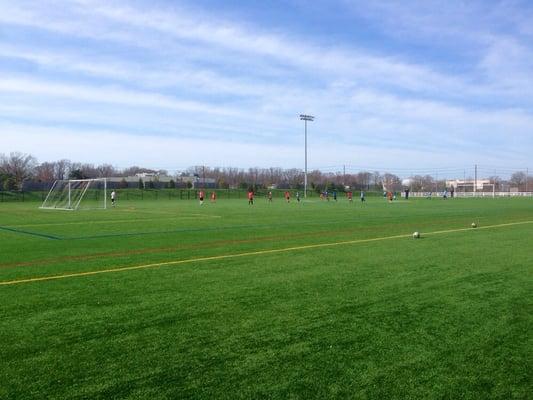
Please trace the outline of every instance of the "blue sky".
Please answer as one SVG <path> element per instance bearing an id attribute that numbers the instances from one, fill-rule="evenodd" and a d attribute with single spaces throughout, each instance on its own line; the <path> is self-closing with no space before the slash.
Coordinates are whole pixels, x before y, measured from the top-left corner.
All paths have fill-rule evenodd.
<path id="1" fill-rule="evenodd" d="M 19 151 L 35 154 L 40 161 L 64 158 L 91 163 L 110 163 L 118 167 L 137 165 L 176 170 L 196 165 L 249 167 L 260 166 L 303 167 L 303 125 L 297 116 L 303 112 L 317 116 L 309 127 L 309 168 L 329 169 L 345 164 L 353 168 L 423 172 L 437 169 L 460 170 L 475 163 L 491 168 L 533 168 L 533 3 L 526 1 L 311 1 L 162 1 L 48 1 L 0 0 L 0 153 Z"/>

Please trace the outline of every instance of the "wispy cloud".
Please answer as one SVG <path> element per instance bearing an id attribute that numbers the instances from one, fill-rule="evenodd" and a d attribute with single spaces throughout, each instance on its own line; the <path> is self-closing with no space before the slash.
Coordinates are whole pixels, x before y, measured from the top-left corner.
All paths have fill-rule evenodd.
<path id="1" fill-rule="evenodd" d="M 427 152 L 452 155 L 442 158 L 455 163 L 458 156 L 494 159 L 495 155 L 513 158 L 525 163 L 533 145 L 531 104 L 533 54 L 531 45 L 523 40 L 527 27 L 508 29 L 502 24 L 491 28 L 493 9 L 479 22 L 473 21 L 482 3 L 468 4 L 462 11 L 455 5 L 437 3 L 417 8 L 422 3 L 412 2 L 403 7 L 390 3 L 332 3 L 334 7 L 347 7 L 382 30 L 385 36 L 402 35 L 399 46 L 373 43 L 372 48 L 362 40 L 342 40 L 333 46 L 315 38 L 312 28 L 305 37 L 289 28 L 272 30 L 265 21 L 238 21 L 220 18 L 214 10 L 201 10 L 190 4 L 79 0 L 81 1 L 0 2 L 0 23 L 6 33 L 0 40 L 0 115 L 9 125 L 10 138 L 0 135 L 0 151 L 32 149 L 40 128 L 56 141 L 67 130 L 71 141 L 82 139 L 75 132 L 129 142 L 149 140 L 167 145 L 169 140 L 181 149 L 183 164 L 196 164 L 195 152 L 199 145 L 212 147 L 209 158 L 241 165 L 300 165 L 298 159 L 301 127 L 296 115 L 302 112 L 316 113 L 314 144 L 328 151 L 319 153 L 338 160 L 340 154 L 348 162 L 357 156 L 369 160 L 380 159 L 380 154 L 407 156 L 403 162 L 416 159 L 432 165 L 437 160 Z M 447 59 L 435 52 L 406 51 L 405 43 L 444 42 L 443 38 L 457 40 L 462 36 L 460 55 L 442 44 Z M 37 156 L 49 159 L 54 143 L 38 148 Z M 145 155 L 135 154 L 130 163 L 153 162 Z M 237 157 L 235 150 L 258 154 L 262 157 Z M 475 32 L 469 32 L 469 25 L 475 22 Z M 469 65 L 453 68 L 461 61 Z"/>

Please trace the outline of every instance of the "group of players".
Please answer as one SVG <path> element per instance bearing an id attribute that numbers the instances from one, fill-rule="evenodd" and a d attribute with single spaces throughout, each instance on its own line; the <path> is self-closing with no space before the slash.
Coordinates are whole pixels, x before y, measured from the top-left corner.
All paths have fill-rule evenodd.
<path id="1" fill-rule="evenodd" d="M 249 190 L 247 194 L 248 202 L 249 205 L 254 205 L 254 200 L 255 194 L 253 190 Z M 204 190 L 199 190 L 198 197 L 200 205 L 203 205 L 206 196 Z M 320 194 L 320 199 L 330 201 L 329 192 L 325 191 Z M 113 190 L 111 193 L 111 202 L 113 207 L 115 206 L 116 198 L 116 192 Z M 285 191 L 284 196 L 286 202 L 290 204 L 291 196 L 289 191 Z M 212 191 L 210 195 L 210 199 L 212 203 L 216 202 L 217 197 L 216 192 Z M 350 192 L 346 192 L 346 196 L 349 202 L 353 202 L 353 192 L 349 191 Z M 273 200 L 273 195 L 270 190 L 267 195 L 268 202 L 271 203 Z M 360 197 L 361 202 L 365 202 L 365 192 L 361 190 Z M 295 198 L 298 203 L 301 201 L 300 192 L 296 192 Z M 337 202 L 337 192 L 333 190 L 333 200 Z M 392 198 L 389 199 L 392 201 Z"/>
<path id="2" fill-rule="evenodd" d="M 336 203 L 337 200 L 337 190 L 331 193 L 327 191 L 320 192 L 320 199 L 324 201 L 330 201 L 331 196 Z M 396 193 L 389 191 L 385 191 L 382 196 L 385 198 L 391 203 L 396 199 Z M 254 202 L 255 194 L 253 190 L 249 190 L 247 194 L 248 204 L 253 206 Z M 206 197 L 205 191 L 200 190 L 198 194 L 199 203 L 202 205 Z M 115 207 L 116 199 L 116 192 L 113 190 L 110 195 L 112 207 Z M 290 203 L 291 196 L 289 191 L 284 191 L 284 198 L 287 203 Z M 345 193 L 349 202 L 353 202 L 353 191 L 349 191 Z M 210 195 L 210 199 L 213 204 L 217 199 L 217 194 L 214 190 Z M 273 200 L 273 195 L 270 190 L 267 194 L 267 199 L 270 204 Z M 360 200 L 363 204 L 366 200 L 364 191 L 360 191 Z M 295 198 L 298 203 L 301 201 L 300 192 L 296 192 Z M 405 200 L 409 199 L 409 189 L 405 189 Z M 446 189 L 443 193 L 443 198 L 447 200 L 448 192 Z M 430 191 L 426 198 L 431 198 L 432 194 Z M 451 196 L 453 199 L 454 195 L 452 190 Z"/>
<path id="3" fill-rule="evenodd" d="M 200 204 L 201 205 L 204 203 L 205 193 L 204 191 L 200 191 L 198 196 Z M 217 198 L 216 192 L 212 192 L 210 196 L 211 200 L 211 202 L 216 202 L 216 198 Z"/>
<path id="4" fill-rule="evenodd" d="M 254 202 L 255 194 L 253 190 L 249 190 L 247 194 L 248 204 L 253 206 Z M 320 192 L 320 199 L 329 201 L 330 197 L 328 191 Z M 204 203 L 205 193 L 202 189 L 198 194 L 198 198 L 201 206 Z M 287 203 L 290 203 L 291 196 L 289 191 L 284 191 L 284 198 Z M 350 192 L 346 192 L 346 196 L 349 202 L 353 202 L 353 192 L 349 191 Z M 268 202 L 271 203 L 273 200 L 273 195 L 270 190 L 267 195 Z M 361 202 L 365 202 L 366 200 L 364 191 L 360 191 L 360 198 Z M 210 196 L 211 202 L 216 202 L 216 192 L 212 192 Z M 295 196 L 298 203 L 301 201 L 300 192 L 297 191 Z M 337 192 L 333 190 L 333 200 L 337 202 Z"/>

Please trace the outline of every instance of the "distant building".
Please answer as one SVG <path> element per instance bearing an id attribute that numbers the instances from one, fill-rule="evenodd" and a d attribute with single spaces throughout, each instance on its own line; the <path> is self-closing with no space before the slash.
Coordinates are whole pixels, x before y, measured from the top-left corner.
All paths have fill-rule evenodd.
<path id="1" fill-rule="evenodd" d="M 108 186 L 111 188 L 117 188 L 124 187 L 124 185 L 129 188 L 137 188 L 139 184 L 139 180 L 142 180 L 144 188 L 146 188 L 148 182 L 154 188 L 158 189 L 163 188 L 167 186 L 171 180 L 176 180 L 172 176 L 160 175 L 152 173 L 139 173 L 134 176 L 120 177 L 111 177 L 107 178 Z"/>
<path id="2" fill-rule="evenodd" d="M 186 186 L 190 182 L 192 189 L 202 189 L 200 188 L 209 189 L 214 189 L 218 188 L 218 185 L 216 179 L 210 178 L 205 178 L 194 175 L 189 176 L 182 176 L 178 179 Z"/>
<path id="3" fill-rule="evenodd" d="M 463 180 L 459 179 L 453 180 L 446 180 L 446 187 L 451 188 L 455 191 L 483 191 L 488 190 L 493 191 L 493 184 L 490 180 L 486 179 L 476 179 L 478 180 L 470 179 Z"/>
<path id="4" fill-rule="evenodd" d="M 155 180 L 159 178 L 160 176 L 156 173 L 150 173 L 144 172 L 142 173 L 137 173 L 136 172 L 135 177 L 140 178 L 144 180 Z"/>

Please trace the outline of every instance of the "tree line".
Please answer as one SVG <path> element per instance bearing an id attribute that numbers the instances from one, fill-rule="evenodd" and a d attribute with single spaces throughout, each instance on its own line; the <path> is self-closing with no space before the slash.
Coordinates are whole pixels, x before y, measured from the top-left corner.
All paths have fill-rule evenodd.
<path id="1" fill-rule="evenodd" d="M 25 181 L 48 182 L 64 179 L 84 179 L 110 177 L 129 177 L 143 172 L 160 176 L 169 176 L 167 171 L 136 166 L 120 169 L 108 164 L 97 165 L 76 162 L 66 159 L 56 161 L 39 163 L 33 155 L 17 152 L 13 152 L 8 155 L 0 154 L 0 190 L 20 190 Z M 200 181 L 212 180 L 221 188 L 266 188 L 274 186 L 281 188 L 303 189 L 304 173 L 301 169 L 294 168 L 286 169 L 274 167 L 268 168 L 246 168 L 193 166 L 172 177 L 172 182 L 180 181 L 185 177 L 193 177 Z M 342 191 L 347 187 L 353 190 L 381 190 L 385 187 L 397 191 L 402 189 L 401 178 L 389 172 L 369 171 L 361 171 L 356 173 L 326 172 L 313 170 L 308 173 L 309 189 L 318 191 L 327 190 L 337 190 Z M 498 191 L 505 185 L 511 185 L 525 191 L 526 186 L 533 190 L 533 179 L 523 171 L 516 171 L 507 181 L 495 175 L 489 178 Z M 432 191 L 443 190 L 446 185 L 445 180 L 436 180 L 432 175 L 415 175 L 410 177 L 410 188 L 414 191 Z"/>

